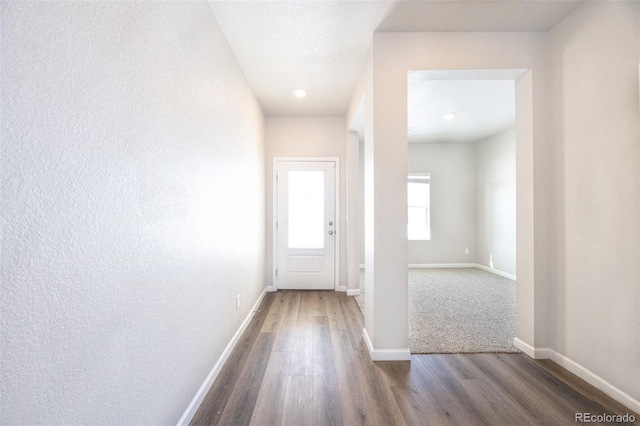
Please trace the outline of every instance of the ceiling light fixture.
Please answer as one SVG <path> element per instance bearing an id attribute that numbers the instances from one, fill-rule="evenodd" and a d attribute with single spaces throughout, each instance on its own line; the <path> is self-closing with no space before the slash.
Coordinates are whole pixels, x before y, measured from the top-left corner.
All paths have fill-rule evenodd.
<path id="1" fill-rule="evenodd" d="M 305 97 L 307 94 L 307 92 L 303 89 L 295 89 L 293 93 L 295 97 L 301 98 Z"/>
<path id="2" fill-rule="evenodd" d="M 456 117 L 456 113 L 448 113 L 443 115 L 443 118 L 447 120 L 452 120 Z"/>

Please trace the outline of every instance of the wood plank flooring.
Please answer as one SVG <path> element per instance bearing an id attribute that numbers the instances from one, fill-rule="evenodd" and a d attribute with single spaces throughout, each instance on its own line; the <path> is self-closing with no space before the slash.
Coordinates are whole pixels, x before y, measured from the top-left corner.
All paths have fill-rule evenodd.
<path id="1" fill-rule="evenodd" d="M 362 338 L 363 317 L 353 298 L 341 293 L 317 291 L 282 291 L 267 294 L 257 312 L 193 418 L 191 425 L 486 425 L 575 425 L 574 413 L 609 414 L 635 414 L 636 424 L 640 424 L 640 417 L 582 380 L 550 361 L 535 361 L 522 354 L 477 354 L 413 355 L 411 362 L 372 362 Z"/>

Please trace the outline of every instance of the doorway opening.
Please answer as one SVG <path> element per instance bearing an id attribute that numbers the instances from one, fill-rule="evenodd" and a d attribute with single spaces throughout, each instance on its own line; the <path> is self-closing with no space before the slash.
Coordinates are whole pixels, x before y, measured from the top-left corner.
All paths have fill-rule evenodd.
<path id="1" fill-rule="evenodd" d="M 519 352 L 514 345 L 517 325 L 516 274 L 516 80 L 525 70 L 476 70 L 472 71 L 409 71 L 407 81 L 407 136 L 408 146 L 407 207 L 408 226 L 409 347 L 412 353 L 446 353 Z"/>

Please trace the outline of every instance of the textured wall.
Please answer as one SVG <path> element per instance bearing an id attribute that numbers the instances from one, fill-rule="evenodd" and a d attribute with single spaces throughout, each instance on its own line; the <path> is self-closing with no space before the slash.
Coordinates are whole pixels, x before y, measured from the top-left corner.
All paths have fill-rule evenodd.
<path id="1" fill-rule="evenodd" d="M 175 424 L 264 287 L 264 169 L 263 116 L 207 3 L 2 2 L 2 348 L 2 424 Z M 235 294 L 242 294 L 242 309 L 235 311 Z"/>
<path id="2" fill-rule="evenodd" d="M 515 127 L 476 142 L 477 186 L 477 231 L 476 262 L 494 269 L 516 275 L 516 156 L 516 142 Z"/>
<path id="3" fill-rule="evenodd" d="M 577 362 L 636 400 L 640 400 L 640 217 L 640 165 L 638 161 L 640 150 L 638 68 L 640 61 L 640 2 L 587 2 L 551 31 L 549 39 L 551 138 L 555 149 L 551 172 L 554 204 L 552 210 L 552 255 L 550 309 L 550 347 Z"/>

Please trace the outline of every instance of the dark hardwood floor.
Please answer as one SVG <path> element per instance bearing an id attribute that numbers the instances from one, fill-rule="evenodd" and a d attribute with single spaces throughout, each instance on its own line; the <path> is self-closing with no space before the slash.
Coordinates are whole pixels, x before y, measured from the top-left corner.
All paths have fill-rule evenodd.
<path id="1" fill-rule="evenodd" d="M 342 293 L 315 291 L 282 291 L 266 295 L 260 307 L 192 420 L 191 425 L 403 425 L 576 425 L 574 413 L 609 414 L 632 413 L 628 409 L 552 362 L 533 360 L 522 354 L 485 354 L 413 355 L 411 362 L 372 362 L 362 337 L 363 317 L 354 299 Z"/>

